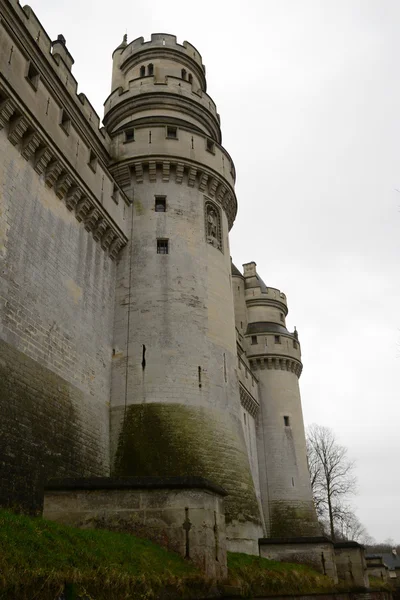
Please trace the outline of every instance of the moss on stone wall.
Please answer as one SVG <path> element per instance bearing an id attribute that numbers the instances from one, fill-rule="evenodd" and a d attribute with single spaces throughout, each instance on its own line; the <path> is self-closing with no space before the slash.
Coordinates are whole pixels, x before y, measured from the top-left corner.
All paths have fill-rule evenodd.
<path id="1" fill-rule="evenodd" d="M 321 536 L 321 531 L 316 517 L 315 510 L 312 504 L 302 503 L 293 504 L 289 502 L 272 502 L 270 512 L 270 531 L 269 536 L 273 538 L 315 536 Z"/>
<path id="2" fill-rule="evenodd" d="M 82 392 L 38 363 L 4 342 L 0 341 L 0 504 L 33 512 L 41 510 L 43 482 L 52 477 L 75 476 L 89 474 L 98 475 L 102 474 L 102 456 L 104 452 L 96 435 L 95 425 L 89 422 L 85 425 L 79 415 L 78 407 L 84 407 L 85 398 Z"/>
<path id="3" fill-rule="evenodd" d="M 229 414 L 224 414 L 210 408 L 201 408 L 176 404 L 153 403 L 128 406 L 121 431 L 115 460 L 114 475 L 121 476 L 188 476 L 201 476 L 224 487 L 229 495 L 226 499 L 226 519 L 228 523 L 233 520 L 259 522 L 259 512 L 244 445 L 242 449 L 238 428 Z"/>

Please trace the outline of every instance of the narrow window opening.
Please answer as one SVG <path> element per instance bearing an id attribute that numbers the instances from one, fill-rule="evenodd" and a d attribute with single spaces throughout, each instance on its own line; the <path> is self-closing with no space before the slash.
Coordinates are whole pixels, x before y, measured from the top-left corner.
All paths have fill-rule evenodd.
<path id="1" fill-rule="evenodd" d="M 155 212 L 166 212 L 166 197 L 164 196 L 155 196 Z"/>
<path id="2" fill-rule="evenodd" d="M 146 347 L 144 344 L 142 347 L 142 369 L 144 370 L 146 366 Z"/>
<path id="3" fill-rule="evenodd" d="M 202 386 L 202 382 L 201 378 L 202 372 L 201 366 L 198 366 L 198 384 L 200 389 Z"/>
<path id="4" fill-rule="evenodd" d="M 37 90 L 39 78 L 39 73 L 32 63 L 29 63 L 28 73 L 27 75 L 27 79 L 35 90 Z"/>
<path id="5" fill-rule="evenodd" d="M 290 425 L 290 421 L 289 416 L 284 416 L 284 423 L 285 427 L 289 427 Z"/>
<path id="6" fill-rule="evenodd" d="M 97 166 L 97 161 L 98 161 L 97 157 L 93 151 L 91 149 L 90 154 L 89 163 L 88 163 L 93 172 L 96 172 Z"/>
<path id="7" fill-rule="evenodd" d="M 240 322 L 240 326 L 242 330 L 243 328 L 243 322 Z"/>
<path id="8" fill-rule="evenodd" d="M 148 74 L 149 76 L 153 76 L 154 74 L 154 66 L 151 62 L 148 66 Z"/>
<path id="9" fill-rule="evenodd" d="M 167 126 L 167 138 L 172 139 L 177 139 L 177 127 L 169 126 Z"/>
<path id="10" fill-rule="evenodd" d="M 251 336 L 251 341 L 252 345 L 257 345 L 258 341 L 257 340 L 257 336 Z"/>
<path id="11" fill-rule="evenodd" d="M 125 142 L 129 142 L 134 141 L 134 129 L 129 129 L 125 131 Z"/>
<path id="12" fill-rule="evenodd" d="M 284 322 L 284 314 L 282 313 L 280 313 L 280 318 L 281 322 Z"/>
<path id="13" fill-rule="evenodd" d="M 274 336 L 275 344 L 280 344 L 281 342 L 280 336 L 276 335 Z"/>
<path id="14" fill-rule="evenodd" d="M 192 84 L 193 82 L 193 78 L 192 74 L 189 74 L 188 79 L 189 83 Z"/>
<path id="15" fill-rule="evenodd" d="M 160 254 L 169 254 L 169 249 L 168 240 L 166 239 L 157 239 L 157 253 Z"/>
<path id="16" fill-rule="evenodd" d="M 292 476 L 292 485 L 294 488 L 295 483 L 294 485 L 294 479 Z"/>
<path id="17" fill-rule="evenodd" d="M 246 413 L 245 412 L 243 413 L 244 419 L 244 420 L 245 425 L 247 421 L 246 420 Z"/>
<path id="18" fill-rule="evenodd" d="M 211 153 L 215 154 L 215 145 L 213 141 L 209 139 L 207 139 L 206 144 L 206 149 Z"/>
<path id="19" fill-rule="evenodd" d="M 70 129 L 71 121 L 68 114 L 65 110 L 62 110 L 60 125 L 63 129 L 66 134 L 69 134 Z"/>
<path id="20" fill-rule="evenodd" d="M 140 77 L 145 77 L 145 75 L 146 71 L 145 66 L 141 66 L 140 69 Z"/>
<path id="21" fill-rule="evenodd" d="M 293 340 L 293 347 L 294 349 L 298 349 L 298 345 L 297 341 Z"/>
<path id="22" fill-rule="evenodd" d="M 182 69 L 181 72 L 181 78 L 184 80 L 186 80 L 186 77 L 187 73 L 185 69 Z"/>

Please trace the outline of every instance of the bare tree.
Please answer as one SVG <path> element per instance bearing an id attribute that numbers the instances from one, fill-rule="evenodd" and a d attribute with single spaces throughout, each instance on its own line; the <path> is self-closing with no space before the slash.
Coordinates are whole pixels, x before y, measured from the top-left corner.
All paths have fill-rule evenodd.
<path id="1" fill-rule="evenodd" d="M 346 514 L 350 511 L 344 502 L 348 496 L 356 493 L 356 479 L 353 474 L 355 464 L 347 458 L 347 449 L 336 441 L 334 434 L 330 428 L 314 424 L 307 429 L 307 450 L 313 495 L 317 513 L 322 521 L 325 519 L 329 522 L 330 536 L 335 541 L 337 530 L 341 531 L 346 519 Z"/>

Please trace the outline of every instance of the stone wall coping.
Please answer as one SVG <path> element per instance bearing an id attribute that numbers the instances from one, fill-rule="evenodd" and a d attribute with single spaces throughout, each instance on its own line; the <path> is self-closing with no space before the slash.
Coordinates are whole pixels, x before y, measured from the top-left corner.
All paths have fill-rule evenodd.
<path id="1" fill-rule="evenodd" d="M 334 543 L 334 547 L 335 549 L 348 548 L 359 548 L 363 549 L 364 547 L 363 545 L 355 541 L 344 541 L 342 542 L 336 542 Z"/>
<path id="2" fill-rule="evenodd" d="M 44 487 L 44 491 L 99 490 L 146 489 L 198 489 L 210 491 L 224 497 L 228 495 L 225 489 L 218 485 L 213 483 L 206 479 L 201 477 L 170 477 L 145 476 L 141 477 L 101 477 L 53 479 L 47 482 Z"/>
<path id="3" fill-rule="evenodd" d="M 259 546 L 266 545 L 282 545 L 305 544 L 333 544 L 332 540 L 326 537 L 322 536 L 318 536 L 316 537 L 303 537 L 281 538 L 261 538 L 258 540 Z"/>

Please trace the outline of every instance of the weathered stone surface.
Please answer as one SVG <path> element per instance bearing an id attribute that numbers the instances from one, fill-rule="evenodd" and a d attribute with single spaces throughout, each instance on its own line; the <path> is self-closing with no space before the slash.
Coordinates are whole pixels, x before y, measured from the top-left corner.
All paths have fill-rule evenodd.
<path id="1" fill-rule="evenodd" d="M 83 392 L 50 370 L 0 339 L 0 505 L 36 512 L 41 510 L 43 498 L 43 485 L 46 478 L 53 476 L 76 476 L 88 473 L 99 475 L 106 472 L 107 466 L 99 420 L 92 403 Z"/>
<path id="2" fill-rule="evenodd" d="M 152 540 L 192 561 L 212 579 L 224 579 L 227 574 L 226 534 L 224 510 L 224 490 L 203 479 L 197 479 L 193 477 L 181 478 L 151 478 L 142 478 L 71 480 L 52 482 L 46 487 L 43 513 L 46 518 L 65 524 L 77 527 L 106 529 L 138 535 Z"/>
<path id="3" fill-rule="evenodd" d="M 367 564 L 365 558 L 365 552 L 364 547 L 356 542 L 342 542 L 334 544 L 335 558 L 339 578 L 345 581 L 350 585 L 368 588 L 369 586 L 369 582 L 367 570 Z"/>
<path id="4" fill-rule="evenodd" d="M 272 560 L 304 564 L 307 564 L 322 574 L 329 576 L 336 584 L 338 581 L 338 575 L 335 562 L 335 553 L 332 541 L 324 537 L 309 537 L 287 538 L 267 538 L 259 540 L 259 544 L 260 556 Z"/>

